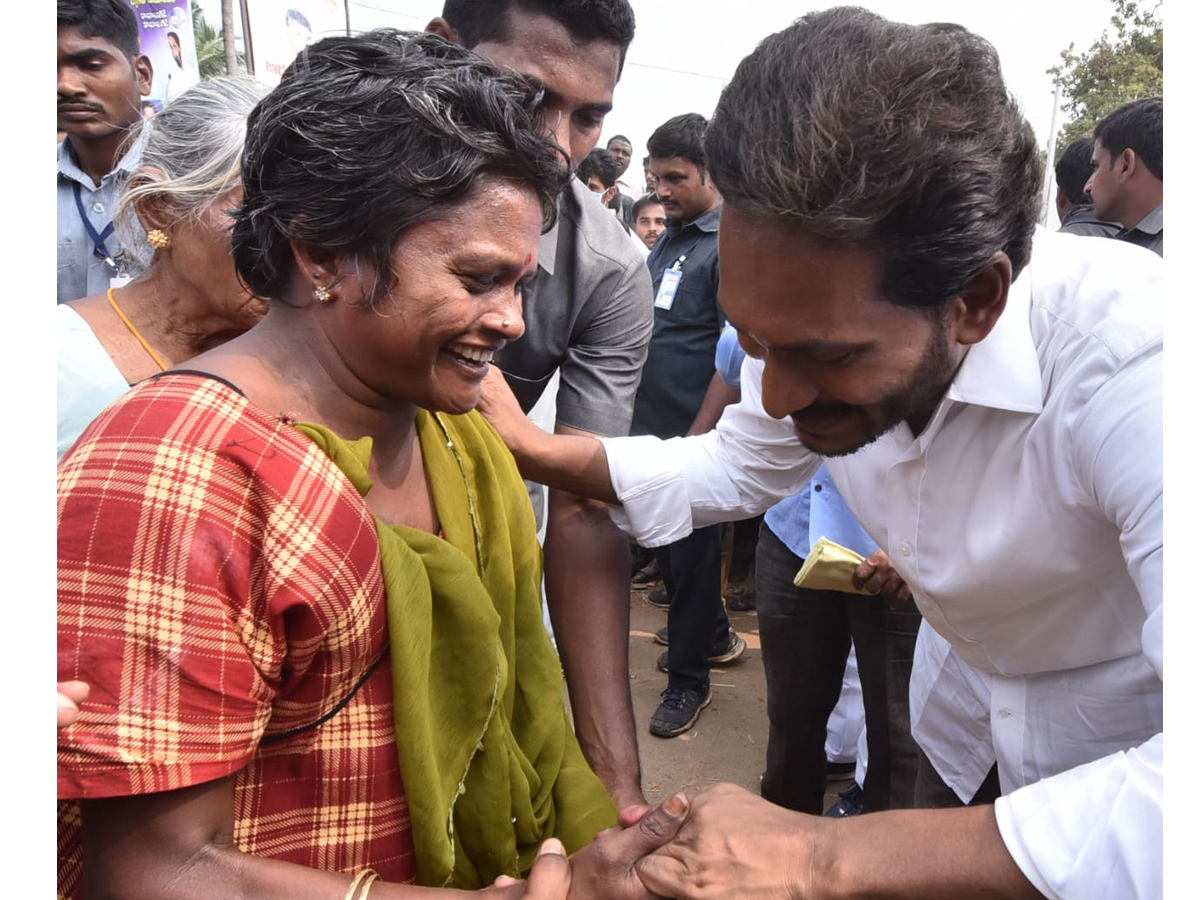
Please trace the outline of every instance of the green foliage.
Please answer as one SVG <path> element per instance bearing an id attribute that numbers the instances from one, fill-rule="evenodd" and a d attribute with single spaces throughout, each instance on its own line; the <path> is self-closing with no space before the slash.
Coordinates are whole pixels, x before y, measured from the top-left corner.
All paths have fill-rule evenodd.
<path id="1" fill-rule="evenodd" d="M 220 31 L 207 22 L 203 10 L 195 0 L 191 0 L 191 9 L 199 71 L 204 80 L 228 75 L 224 52 L 223 38 Z M 245 72 L 245 59 L 243 53 L 238 53 L 239 71 Z"/>
<path id="2" fill-rule="evenodd" d="M 1163 35 L 1161 15 L 1161 0 L 1112 0 L 1115 12 L 1110 21 L 1116 33 L 1110 38 L 1107 30 L 1084 52 L 1076 53 L 1074 43 L 1061 53 L 1062 62 L 1048 71 L 1062 87 L 1063 108 L 1068 120 L 1059 133 L 1058 152 L 1078 137 L 1091 136 L 1096 121 L 1125 103 L 1142 97 L 1163 95 Z"/>

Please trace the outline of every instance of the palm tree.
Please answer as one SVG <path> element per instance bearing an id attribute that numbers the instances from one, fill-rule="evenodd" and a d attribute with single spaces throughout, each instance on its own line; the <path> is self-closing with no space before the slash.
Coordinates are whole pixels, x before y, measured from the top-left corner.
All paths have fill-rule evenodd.
<path id="1" fill-rule="evenodd" d="M 233 0 L 221 0 L 222 16 L 222 25 L 224 41 L 224 52 L 227 69 L 232 72 L 245 71 L 246 67 L 244 58 L 240 58 L 236 51 L 234 36 Z"/>
<path id="2" fill-rule="evenodd" d="M 206 19 L 203 11 L 196 0 L 191 0 L 191 9 L 199 70 L 202 78 L 208 79 L 225 75 L 230 72 L 229 51 L 233 44 L 233 36 L 232 15 L 229 16 L 229 23 L 220 34 Z M 233 72 L 245 71 L 244 55 L 234 52 Z M 232 5 L 232 0 L 222 0 L 222 6 Z M 227 34 L 230 40 L 224 39 Z"/>

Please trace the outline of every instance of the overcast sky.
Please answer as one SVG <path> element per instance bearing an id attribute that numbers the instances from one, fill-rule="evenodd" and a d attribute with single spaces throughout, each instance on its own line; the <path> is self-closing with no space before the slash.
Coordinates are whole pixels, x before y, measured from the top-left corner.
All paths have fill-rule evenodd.
<path id="1" fill-rule="evenodd" d="M 808 1 L 780 2 L 765 0 L 631 0 L 637 19 L 637 32 L 604 129 L 604 140 L 618 132 L 632 138 L 636 161 L 645 153 L 645 141 L 654 128 L 670 117 L 687 111 L 710 115 L 721 90 L 740 61 L 764 37 L 783 28 L 802 15 L 834 4 Z M 1114 8 L 1111 0 L 1015 0 L 1005 3 L 965 3 L 960 0 L 868 0 L 859 4 L 892 19 L 914 23 L 941 21 L 958 22 L 995 44 L 1009 88 L 1022 104 L 1043 148 L 1050 134 L 1054 85 L 1045 70 L 1058 63 L 1060 51 L 1074 41 L 1078 49 L 1088 47 L 1108 26 Z M 441 11 L 442 0 L 350 0 L 350 21 L 355 30 L 385 25 L 418 30 Z"/>

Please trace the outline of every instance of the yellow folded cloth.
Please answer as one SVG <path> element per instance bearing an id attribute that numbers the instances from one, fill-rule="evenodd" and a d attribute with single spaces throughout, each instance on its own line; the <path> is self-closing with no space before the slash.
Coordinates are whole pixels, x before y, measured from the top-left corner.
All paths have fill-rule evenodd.
<path id="1" fill-rule="evenodd" d="M 854 572 L 863 561 L 863 557 L 856 552 L 829 540 L 822 536 L 814 546 L 794 579 L 794 586 L 817 590 L 828 590 L 865 595 L 874 595 L 869 591 L 855 587 L 852 578 Z"/>

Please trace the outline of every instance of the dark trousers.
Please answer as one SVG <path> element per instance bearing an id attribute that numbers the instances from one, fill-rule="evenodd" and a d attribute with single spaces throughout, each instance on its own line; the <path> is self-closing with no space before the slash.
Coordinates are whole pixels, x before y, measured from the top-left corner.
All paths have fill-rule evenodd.
<path id="1" fill-rule="evenodd" d="M 890 611 L 881 598 L 833 591 L 818 591 L 796 588 L 792 581 L 803 562 L 764 523 L 760 531 L 756 560 L 758 622 L 766 681 L 769 728 L 766 768 L 762 782 L 762 796 L 772 802 L 797 811 L 821 814 L 825 789 L 825 746 L 827 722 L 839 698 L 851 641 L 855 647 L 862 690 L 869 758 L 863 800 L 866 811 L 913 807 L 918 751 L 910 732 L 908 699 L 909 683 L 920 614 L 911 602 L 901 611 Z"/>
<path id="2" fill-rule="evenodd" d="M 970 802 L 964 805 L 952 788 L 945 783 L 925 754 L 918 748 L 918 766 L 914 804 L 918 808 L 956 808 L 966 805 L 974 806 L 993 803 L 998 799 L 1001 793 L 998 778 L 998 767 L 994 763 Z"/>
<path id="3" fill-rule="evenodd" d="M 701 690 L 709 683 L 709 657 L 714 647 L 724 647 L 728 644 L 729 624 L 721 599 L 721 525 L 697 529 L 688 537 L 654 550 L 670 603 L 668 614 L 668 679 L 670 686 L 685 689 Z"/>

